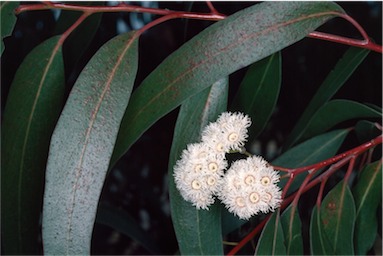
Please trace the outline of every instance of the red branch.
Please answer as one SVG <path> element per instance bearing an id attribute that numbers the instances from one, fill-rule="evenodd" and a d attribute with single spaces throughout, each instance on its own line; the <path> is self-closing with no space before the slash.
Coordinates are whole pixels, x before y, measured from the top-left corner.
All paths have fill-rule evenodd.
<path id="1" fill-rule="evenodd" d="M 134 12 L 147 13 L 166 16 L 169 16 L 162 21 L 171 19 L 180 18 L 217 21 L 226 18 L 226 15 L 219 13 L 210 1 L 206 1 L 211 13 L 203 14 L 205 13 L 186 12 L 163 9 L 143 7 L 121 3 L 115 6 L 82 6 L 71 4 L 63 4 L 46 1 L 41 4 L 20 5 L 15 11 L 16 15 L 26 11 L 56 9 L 76 11 L 79 11 L 90 14 L 104 12 Z M 381 53 L 383 53 L 382 46 L 378 45 L 371 41 L 367 34 L 357 22 L 349 16 L 345 14 L 338 13 L 337 15 L 349 21 L 361 34 L 364 40 L 359 40 L 315 31 L 308 34 L 308 37 L 347 45 L 354 46 L 371 50 Z M 156 22 L 153 24 L 158 24 L 161 22 Z"/>

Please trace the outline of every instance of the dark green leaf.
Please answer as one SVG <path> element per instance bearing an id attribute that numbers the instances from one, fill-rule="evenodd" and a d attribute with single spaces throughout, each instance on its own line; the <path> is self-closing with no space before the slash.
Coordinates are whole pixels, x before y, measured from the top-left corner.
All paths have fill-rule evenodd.
<path id="1" fill-rule="evenodd" d="M 299 141 L 308 139 L 313 136 L 317 135 L 326 131 L 332 127 L 344 121 L 353 119 L 362 118 L 381 118 L 381 113 L 367 106 L 354 101 L 346 100 L 332 100 L 327 103 L 318 110 L 307 125 L 303 132 Z"/>
<path id="2" fill-rule="evenodd" d="M 349 130 L 336 130 L 323 134 L 319 135 L 298 145 L 291 149 L 286 152 L 272 162 L 274 166 L 279 166 L 289 168 L 294 168 L 311 165 L 329 158 L 335 155 L 345 138 L 349 132 Z M 297 176 L 294 181 L 291 185 L 288 193 L 296 190 L 302 183 L 304 179 L 307 175 L 307 173 L 304 173 Z M 280 184 L 283 188 L 287 181 L 287 178 L 281 180 Z M 318 172 L 316 175 L 320 174 Z"/>
<path id="3" fill-rule="evenodd" d="M 310 246 L 311 254 L 314 255 L 325 255 L 326 251 L 330 251 L 329 246 L 329 242 L 326 237 L 325 238 L 322 234 L 322 223 L 320 217 L 320 213 L 318 213 L 318 210 L 316 206 L 313 209 L 311 217 L 310 226 Z"/>
<path id="4" fill-rule="evenodd" d="M 360 120 L 355 126 L 355 132 L 358 139 L 360 143 L 364 143 L 380 135 L 382 133 L 381 132 L 374 123 L 369 121 L 364 120 Z"/>
<path id="5" fill-rule="evenodd" d="M 286 249 L 284 243 L 284 236 L 280 219 L 279 210 L 272 214 L 270 218 L 267 222 L 262 232 L 258 242 L 256 250 L 255 255 L 286 255 Z"/>
<path id="6" fill-rule="evenodd" d="M 377 219 L 377 209 L 382 199 L 382 161 L 378 161 L 366 166 L 359 177 L 356 185 L 353 190 L 353 193 L 356 205 L 356 217 L 354 241 L 355 247 L 355 253 L 359 255 L 365 255 L 368 251 L 373 246 L 377 233 L 378 222 Z"/>
<path id="7" fill-rule="evenodd" d="M 338 62 L 332 71 L 331 71 L 314 96 L 296 124 L 286 141 L 284 146 L 284 150 L 286 150 L 295 144 L 300 138 L 305 128 L 309 122 L 311 118 L 317 111 L 321 107 L 339 90 L 367 55 L 369 51 L 361 48 L 351 47 Z"/>
<path id="8" fill-rule="evenodd" d="M 41 249 L 37 240 L 40 234 L 39 225 L 43 196 L 44 176 L 50 139 L 62 107 L 64 95 L 64 71 L 61 48 L 58 44 L 59 37 L 54 37 L 39 45 L 28 54 L 17 71 L 10 89 L 4 113 L 2 132 L 1 192 L 2 198 L 2 241 L 5 254 L 37 254 Z"/>
<path id="9" fill-rule="evenodd" d="M 43 214 L 43 232 L 44 250 L 46 254 L 90 254 L 90 248 L 91 236 L 95 219 L 99 196 L 101 192 L 120 123 L 130 96 L 137 70 L 137 45 L 138 37 L 136 33 L 129 33 L 117 37 L 106 43 L 92 58 L 81 73 L 72 90 L 53 134 L 50 149 L 47 167 Z"/>
<path id="10" fill-rule="evenodd" d="M 298 211 L 297 207 L 291 204 L 283 213 L 281 216 L 281 222 L 284 234 L 286 250 L 286 255 L 303 255 L 303 248 L 302 231 L 301 222 Z"/>
<path id="11" fill-rule="evenodd" d="M 208 87 L 216 81 L 248 65 L 264 58 L 286 47 L 303 38 L 310 32 L 328 20 L 343 12 L 339 6 L 330 2 L 263 2 L 243 10 L 229 17 L 210 26 L 185 44 L 172 54 L 147 77 L 133 94 L 123 120 L 111 162 L 115 163 L 144 132 L 160 118 L 181 104 L 184 100 Z"/>
<path id="12" fill-rule="evenodd" d="M 119 232 L 131 238 L 136 241 L 152 254 L 160 256 L 161 252 L 157 245 L 151 237 L 149 233 L 143 230 L 135 219 L 125 211 L 109 205 L 105 204 L 100 204 L 99 208 L 97 213 L 96 222 L 110 227 Z"/>
<path id="13" fill-rule="evenodd" d="M 330 251 L 326 250 L 326 254 L 331 255 L 354 255 L 353 239 L 355 219 L 355 203 L 348 185 L 343 180 L 327 194 L 321 205 L 320 211 L 321 231 L 322 236 L 326 238 L 325 240 L 329 242 Z"/>
<path id="14" fill-rule="evenodd" d="M 251 141 L 262 132 L 268 121 L 273 111 L 279 95 L 281 80 L 281 53 L 278 52 L 250 66 L 240 86 L 240 88 L 233 102 L 232 110 L 239 111 L 245 113 L 250 116 L 253 124 L 252 128 L 249 131 L 249 141 Z"/>
<path id="15" fill-rule="evenodd" d="M 215 121 L 219 114 L 226 110 L 228 87 L 228 79 L 221 79 L 210 87 L 188 99 L 182 104 L 177 121 L 170 155 L 169 166 L 169 173 L 170 181 L 169 188 L 171 207 L 171 214 L 181 254 L 190 255 L 223 255 L 221 228 L 221 222 L 220 207 L 217 203 L 210 207 L 209 211 L 205 210 L 198 210 L 188 202 L 182 198 L 174 183 L 173 174 L 173 167 L 186 145 L 192 143 L 199 141 L 201 130 L 207 125 L 209 121 Z"/>
<path id="16" fill-rule="evenodd" d="M 1 1 L 0 6 L 1 27 L 1 37 L 0 56 L 3 52 L 5 47 L 4 44 L 3 39 L 11 34 L 13 30 L 14 26 L 16 22 L 16 17 L 14 13 L 15 7 L 16 9 L 19 4 L 19 2 L 14 1 Z"/>

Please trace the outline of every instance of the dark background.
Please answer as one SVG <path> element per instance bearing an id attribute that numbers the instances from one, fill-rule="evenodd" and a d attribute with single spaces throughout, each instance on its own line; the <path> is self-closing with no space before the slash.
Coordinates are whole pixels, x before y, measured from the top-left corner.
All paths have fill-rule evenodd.
<path id="1" fill-rule="evenodd" d="M 167 190 L 167 181 L 168 161 L 174 126 L 178 109 L 163 118 L 145 133 L 140 139 L 118 163 L 108 176 L 104 188 L 100 202 L 115 206 L 128 212 L 157 244 L 162 254 L 174 254 L 177 250 L 177 244 L 171 222 Z M 280 147 L 309 102 L 312 96 L 339 59 L 349 46 L 307 38 L 282 51 L 282 87 L 276 110 L 266 128 L 256 142 L 260 147 L 257 151 L 270 160 L 278 155 Z M 11 36 L 5 39 L 6 48 L 1 59 L 1 107 L 3 112 L 8 92 L 15 73 L 22 60 L 33 48 L 59 31 L 54 12 L 50 11 L 30 11 L 18 15 L 16 26 Z M 167 56 L 196 34 L 214 22 L 207 21 L 185 20 L 172 20 L 159 25 L 144 33 L 140 40 L 139 69 L 136 81 L 136 86 Z M 121 13 L 104 13 L 93 39 L 88 47 L 82 53 L 78 62 L 65 58 L 65 64 L 68 95 L 78 75 L 91 56 L 106 42 L 119 32 L 138 28 L 156 18 L 152 15 Z M 382 55 L 372 51 L 349 80 L 334 97 L 370 103 L 382 107 Z M 92 254 L 149 254 L 146 250 L 135 241 L 109 227 L 95 223 L 92 250 Z M 382 44 L 382 2 L 339 2 L 346 12 L 357 21 L 378 44 Z M 146 4 L 150 6 L 175 10 L 189 10 L 197 12 L 209 12 L 205 2 L 190 3 L 192 2 L 129 2 L 138 5 Z M 339 18 L 335 18 L 317 30 L 357 38 L 361 38 L 358 32 L 351 24 Z M 228 15 L 255 3 L 249 2 L 213 2 L 217 10 Z M 229 104 L 234 96 L 246 69 L 233 73 L 230 78 Z M 230 236 L 238 241 L 251 225 Z M 64 45 L 64 54 L 72 50 Z M 301 200 L 312 201 L 308 195 Z M 310 216 L 301 215 L 303 221 Z M 351 137 L 350 144 L 355 143 Z"/>

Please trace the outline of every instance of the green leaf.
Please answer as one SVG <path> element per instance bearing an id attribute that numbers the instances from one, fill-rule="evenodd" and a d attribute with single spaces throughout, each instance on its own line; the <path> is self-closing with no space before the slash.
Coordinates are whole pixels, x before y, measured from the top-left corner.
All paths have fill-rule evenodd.
<path id="1" fill-rule="evenodd" d="M 360 143 L 364 143 L 380 135 L 382 133 L 381 132 L 377 127 L 375 123 L 368 121 L 364 120 L 360 120 L 355 126 L 355 130 L 354 128 L 357 137 Z"/>
<path id="2" fill-rule="evenodd" d="M 329 246 L 329 242 L 326 237 L 322 236 L 321 229 L 322 225 L 320 217 L 320 215 L 316 206 L 313 209 L 311 217 L 310 226 L 310 246 L 311 254 L 314 255 L 325 255 L 326 251 L 330 251 Z"/>
<path id="3" fill-rule="evenodd" d="M 377 219 L 377 209 L 382 199 L 382 161 L 378 161 L 366 166 L 358 178 L 356 186 L 353 189 L 353 193 L 356 206 L 356 217 L 354 241 L 355 247 L 355 253 L 359 255 L 365 255 L 373 246 L 377 233 L 378 222 Z"/>
<path id="4" fill-rule="evenodd" d="M 283 213 L 281 216 L 281 222 L 284 234 L 286 250 L 286 255 L 303 255 L 303 248 L 302 231 L 301 222 L 298 211 L 297 207 L 291 204 Z"/>
<path id="5" fill-rule="evenodd" d="M 337 13 L 343 13 L 342 9 L 337 5 L 331 2 L 264 2 L 242 10 L 227 18 L 214 24 L 200 33 L 177 50 L 166 59 L 147 77 L 133 94 L 122 122 L 111 163 L 114 164 L 147 129 L 160 118 L 181 104 L 184 100 L 208 87 L 216 81 L 248 65 L 264 58 L 298 41 L 329 19 L 335 17 Z"/>
<path id="6" fill-rule="evenodd" d="M 190 203 L 184 200 L 177 189 L 174 183 L 173 172 L 173 167 L 183 151 L 189 143 L 199 142 L 201 130 L 211 121 L 215 121 L 219 114 L 226 110 L 228 87 L 228 79 L 221 79 L 210 87 L 188 99 L 182 104 L 177 121 L 170 155 L 169 166 L 169 177 L 170 179 L 169 188 L 171 208 L 171 214 L 178 243 L 181 254 L 188 255 L 223 255 L 221 228 L 221 222 L 220 207 L 217 203 L 210 207 L 209 211 L 205 210 L 198 210 Z"/>
<path id="7" fill-rule="evenodd" d="M 125 211 L 122 210 L 107 204 L 100 204 L 99 208 L 97 213 L 96 222 L 110 227 L 119 232 L 131 238 L 137 242 L 152 254 L 156 255 L 160 255 L 161 251 L 148 232 L 145 232 L 134 218 Z"/>
<path id="8" fill-rule="evenodd" d="M 296 168 L 306 166 L 317 163 L 324 160 L 329 158 L 335 155 L 339 148 L 342 144 L 345 138 L 350 131 L 346 129 L 341 130 L 337 130 L 326 133 L 319 135 L 300 144 L 289 150 L 280 156 L 272 162 L 274 166 L 279 166 L 289 168 Z M 302 183 L 304 179 L 307 175 L 307 173 L 302 173 L 295 178 L 288 191 L 288 194 L 293 191 L 297 190 Z M 288 178 L 280 180 L 280 186 L 283 187 L 286 183 Z M 320 174 L 318 172 L 316 175 Z"/>
<path id="9" fill-rule="evenodd" d="M 245 113 L 249 115 L 254 125 L 249 131 L 249 141 L 251 141 L 262 132 L 268 121 L 275 107 L 279 94 L 281 82 L 281 53 L 278 52 L 250 66 L 240 86 L 240 88 L 233 102 L 232 109 L 238 111 Z"/>
<path id="10" fill-rule="evenodd" d="M 284 150 L 291 148 L 301 138 L 302 134 L 313 115 L 317 112 L 319 108 L 323 106 L 343 85 L 352 74 L 359 65 L 365 58 L 370 51 L 362 48 L 351 47 L 338 62 L 332 71 L 331 71 L 314 96 L 296 124 L 286 141 L 284 146 Z"/>
<path id="11" fill-rule="evenodd" d="M 381 113 L 367 106 L 354 101 L 346 100 L 332 100 L 327 103 L 318 110 L 314 115 L 303 132 L 299 141 L 304 140 L 313 136 L 317 135 L 326 131 L 332 127 L 344 121 L 353 119 L 362 118 L 381 118 Z"/>
<path id="12" fill-rule="evenodd" d="M 4 117 L 2 127 L 2 140 L 1 149 L 2 153 L 1 172 L 1 185 L 2 205 L 1 209 L 2 223 L 2 241 L 5 254 L 32 254 L 41 253 L 41 246 L 38 241 L 40 232 L 39 225 L 43 196 L 44 176 L 50 139 L 62 107 L 64 95 L 64 71 L 61 48 L 58 43 L 59 37 L 53 37 L 33 49 L 23 61 L 17 71 L 9 92 L 4 112 Z"/>
<path id="13" fill-rule="evenodd" d="M 45 254 L 90 254 L 90 245 L 93 226 L 95 220 L 98 201 L 101 192 L 120 123 L 122 117 L 130 96 L 137 70 L 137 50 L 138 33 L 128 33 L 114 38 L 105 44 L 92 58 L 81 73 L 72 90 L 53 134 L 50 149 L 47 167 L 43 214 L 43 237 Z"/>
<path id="14" fill-rule="evenodd" d="M 286 249 L 284 243 L 284 235 L 281 224 L 280 219 L 279 210 L 272 214 L 270 218 L 267 222 L 262 232 L 258 242 L 256 250 L 255 255 L 286 255 Z"/>
<path id="15" fill-rule="evenodd" d="M 17 19 L 14 13 L 15 8 L 17 8 L 19 4 L 19 2 L 14 1 L 1 1 L 0 6 L 1 27 L 1 37 L 0 56 L 3 52 L 5 47 L 4 44 L 3 39 L 11 34 L 15 25 Z"/>
<path id="16" fill-rule="evenodd" d="M 343 180 L 327 194 L 321 205 L 320 211 L 321 231 L 322 236 L 326 238 L 329 242 L 330 251 L 326 250 L 326 254 L 333 255 L 354 255 L 353 239 L 355 219 L 356 214 L 355 211 L 355 205 L 354 200 L 348 185 Z"/>

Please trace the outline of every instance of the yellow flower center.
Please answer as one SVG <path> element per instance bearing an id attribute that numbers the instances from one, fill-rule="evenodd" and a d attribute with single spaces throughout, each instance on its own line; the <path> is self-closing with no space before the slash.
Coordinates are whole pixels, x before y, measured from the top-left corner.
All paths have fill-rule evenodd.
<path id="1" fill-rule="evenodd" d="M 257 203 L 259 200 L 259 194 L 255 192 L 254 192 L 250 194 L 249 198 L 252 203 Z"/>
<path id="2" fill-rule="evenodd" d="M 194 167 L 195 172 L 199 172 L 202 171 L 203 166 L 200 164 L 196 164 Z"/>
<path id="3" fill-rule="evenodd" d="M 245 206 L 245 202 L 243 197 L 237 197 L 235 201 L 237 206 L 241 207 L 241 208 Z"/>
<path id="4" fill-rule="evenodd" d="M 261 183 L 262 185 L 267 186 L 269 185 L 271 181 L 269 177 L 268 176 L 264 176 L 263 178 L 262 176 Z"/>
<path id="5" fill-rule="evenodd" d="M 192 188 L 196 190 L 199 190 L 201 187 L 201 183 L 197 180 L 193 180 L 192 184 Z"/>
<path id="6" fill-rule="evenodd" d="M 208 185 L 212 186 L 215 185 L 216 181 L 216 180 L 213 176 L 209 176 L 207 180 Z"/>
<path id="7" fill-rule="evenodd" d="M 214 162 L 210 162 L 212 163 L 209 163 L 208 167 L 210 171 L 214 172 L 218 170 L 218 165 Z"/>
<path id="8" fill-rule="evenodd" d="M 255 180 L 254 176 L 250 175 L 248 175 L 247 177 L 246 175 L 245 182 L 248 186 L 249 185 L 253 184 Z"/>
<path id="9" fill-rule="evenodd" d="M 266 202 L 270 202 L 272 199 L 272 195 L 270 193 L 266 192 L 264 196 L 264 201 Z"/>
<path id="10" fill-rule="evenodd" d="M 231 142 L 236 142 L 238 139 L 238 134 L 234 132 L 232 133 L 230 133 L 228 137 L 228 140 Z"/>
<path id="11" fill-rule="evenodd" d="M 223 152 L 224 151 L 224 147 L 222 143 L 217 143 L 216 146 L 216 150 L 219 152 Z"/>

